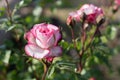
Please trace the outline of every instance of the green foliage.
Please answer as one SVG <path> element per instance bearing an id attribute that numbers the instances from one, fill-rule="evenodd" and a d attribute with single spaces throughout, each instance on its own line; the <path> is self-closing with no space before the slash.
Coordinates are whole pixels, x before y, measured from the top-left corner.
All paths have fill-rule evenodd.
<path id="1" fill-rule="evenodd" d="M 4 16 L 5 12 L 5 8 L 2 8 L 1 6 L 0 11 L 0 17 Z"/>

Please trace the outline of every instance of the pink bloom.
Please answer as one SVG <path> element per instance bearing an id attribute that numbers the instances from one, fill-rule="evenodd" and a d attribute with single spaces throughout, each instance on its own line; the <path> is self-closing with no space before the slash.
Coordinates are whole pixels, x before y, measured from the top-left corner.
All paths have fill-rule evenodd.
<path id="1" fill-rule="evenodd" d="M 85 13 L 86 17 L 86 21 L 89 23 L 95 23 L 96 22 L 96 18 L 100 15 L 103 15 L 103 13 L 102 9 L 95 6 L 91 4 L 84 4 L 80 9 L 75 12 L 70 13 L 68 18 L 67 19 L 67 23 L 70 23 L 72 19 L 76 20 L 77 22 L 81 20 L 82 20 L 83 16 L 83 13 Z"/>
<path id="2" fill-rule="evenodd" d="M 76 12 L 71 12 L 70 14 L 69 12 L 69 17 L 67 19 L 67 24 L 69 25 L 71 23 L 72 19 L 79 22 L 80 20 L 80 15 Z"/>
<path id="3" fill-rule="evenodd" d="M 120 0 L 115 0 L 115 4 L 119 5 L 120 7 Z"/>
<path id="4" fill-rule="evenodd" d="M 60 47 L 57 45 L 59 40 L 61 39 L 61 36 L 59 28 L 51 24 L 41 23 L 42 24 L 37 24 L 33 26 L 33 27 L 30 31 L 25 34 L 25 39 L 26 39 L 28 43 L 25 47 L 25 51 L 27 55 L 33 57 L 37 59 L 41 59 L 43 58 L 50 59 L 61 55 L 62 52 L 61 47 Z"/>
<path id="5" fill-rule="evenodd" d="M 100 15 L 102 14 L 103 16 L 103 13 L 102 9 L 95 6 L 91 4 L 86 4 L 82 6 L 78 11 L 78 13 L 84 12 L 86 16 L 86 20 L 90 23 L 95 23 L 96 22 L 96 18 Z"/>
<path id="6" fill-rule="evenodd" d="M 73 19 L 74 20 L 78 22 L 80 21 L 80 16 L 81 18 L 80 14 L 77 13 L 79 12 L 71 12 L 70 14 L 69 12 L 69 17 L 68 17 L 66 22 L 68 26 L 69 25 L 70 25 Z"/>

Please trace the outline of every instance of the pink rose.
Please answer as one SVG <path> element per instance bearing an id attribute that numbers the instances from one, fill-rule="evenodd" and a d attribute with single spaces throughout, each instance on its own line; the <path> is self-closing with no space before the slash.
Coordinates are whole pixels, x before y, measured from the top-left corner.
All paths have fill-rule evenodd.
<path id="1" fill-rule="evenodd" d="M 43 58 L 48 59 L 56 57 L 61 55 L 62 51 L 60 46 L 58 46 L 58 42 L 61 38 L 61 36 L 59 28 L 51 24 L 43 23 L 39 24 L 37 24 L 33 26 L 33 27 L 30 31 L 25 34 L 25 39 L 26 39 L 28 43 L 25 47 L 25 51 L 27 55 L 33 57 L 37 59 L 41 59 Z"/>
<path id="2" fill-rule="evenodd" d="M 96 18 L 100 15 L 103 15 L 103 13 L 102 9 L 95 6 L 91 4 L 86 4 L 82 6 L 77 12 L 81 14 L 81 12 L 84 12 L 86 16 L 86 20 L 90 23 L 95 23 L 96 22 Z"/>
<path id="3" fill-rule="evenodd" d="M 120 7 L 120 0 L 115 0 L 115 4 L 119 5 Z"/>
<path id="4" fill-rule="evenodd" d="M 69 24 L 73 21 L 71 20 L 74 20 L 78 22 L 80 21 L 80 15 L 76 12 L 71 12 L 70 14 L 69 12 L 69 17 L 67 19 L 67 25 L 71 25 Z"/>
<path id="5" fill-rule="evenodd" d="M 70 13 L 68 18 L 67 19 L 67 24 L 71 22 L 72 19 L 76 20 L 78 23 L 81 19 L 82 21 L 83 15 L 84 12 L 86 16 L 86 21 L 89 23 L 96 23 L 96 19 L 99 15 L 103 15 L 103 13 L 102 9 L 95 6 L 91 4 L 84 4 L 80 9 L 75 12 Z"/>

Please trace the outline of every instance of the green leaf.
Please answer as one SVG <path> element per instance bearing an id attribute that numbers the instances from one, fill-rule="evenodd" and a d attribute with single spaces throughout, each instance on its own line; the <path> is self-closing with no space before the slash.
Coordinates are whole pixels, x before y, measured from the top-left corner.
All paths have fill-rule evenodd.
<path id="1" fill-rule="evenodd" d="M 15 28 L 16 26 L 17 25 L 13 25 L 11 26 L 5 31 L 9 31 Z"/>
<path id="2" fill-rule="evenodd" d="M 4 16 L 5 14 L 5 9 L 6 8 L 2 7 L 0 9 L 0 17 Z"/>
<path id="3" fill-rule="evenodd" d="M 50 78 L 51 78 L 53 73 L 54 73 L 55 69 L 54 64 L 50 69 L 48 73 L 47 72 L 47 77 Z"/>
<path id="4" fill-rule="evenodd" d="M 117 28 L 113 27 L 111 29 L 111 39 L 113 40 L 116 36 L 117 32 Z"/>
<path id="5" fill-rule="evenodd" d="M 9 64 L 10 54 L 11 56 L 11 50 L 6 50 L 6 51 L 3 61 L 5 64 Z"/>
<path id="6" fill-rule="evenodd" d="M 106 37 L 107 36 L 101 36 L 101 39 L 103 43 L 107 43 L 108 41 Z"/>

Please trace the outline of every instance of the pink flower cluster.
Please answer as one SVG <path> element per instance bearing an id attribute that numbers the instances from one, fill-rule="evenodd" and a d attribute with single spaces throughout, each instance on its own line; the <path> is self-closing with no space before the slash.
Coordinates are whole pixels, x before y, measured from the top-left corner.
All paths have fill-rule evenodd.
<path id="1" fill-rule="evenodd" d="M 67 24 L 69 25 L 70 24 L 72 20 L 74 20 L 78 22 L 82 20 L 83 16 L 84 13 L 86 16 L 86 21 L 89 23 L 95 23 L 96 22 L 96 18 L 100 15 L 103 15 L 103 13 L 102 9 L 95 6 L 91 4 L 86 4 L 84 5 L 78 10 L 74 12 L 72 12 L 70 13 L 68 18 L 67 19 Z"/>
<path id="2" fill-rule="evenodd" d="M 37 24 L 33 26 L 33 27 L 30 31 L 25 34 L 25 39 L 26 39 L 28 44 L 25 46 L 25 51 L 27 55 L 37 59 L 41 59 L 44 58 L 50 60 L 52 60 L 52 58 L 56 57 L 61 55 L 62 51 L 60 46 L 58 46 L 58 42 L 61 38 L 61 36 L 59 28 L 51 24 L 43 23 L 39 24 Z"/>
<path id="3" fill-rule="evenodd" d="M 119 5 L 120 7 L 120 0 L 115 0 L 115 4 Z"/>

